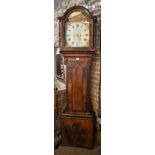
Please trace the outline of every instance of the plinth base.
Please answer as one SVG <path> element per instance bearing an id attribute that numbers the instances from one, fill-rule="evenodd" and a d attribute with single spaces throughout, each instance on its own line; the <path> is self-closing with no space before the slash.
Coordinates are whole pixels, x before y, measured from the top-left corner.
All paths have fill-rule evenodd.
<path id="1" fill-rule="evenodd" d="M 62 139 L 61 141 L 62 145 L 74 146 L 81 147 L 91 148 L 93 147 L 94 137 L 94 117 L 91 115 L 86 116 L 86 114 L 83 118 L 83 116 L 79 116 L 73 115 L 74 116 L 62 114 L 60 117 L 61 127 L 61 135 Z"/>

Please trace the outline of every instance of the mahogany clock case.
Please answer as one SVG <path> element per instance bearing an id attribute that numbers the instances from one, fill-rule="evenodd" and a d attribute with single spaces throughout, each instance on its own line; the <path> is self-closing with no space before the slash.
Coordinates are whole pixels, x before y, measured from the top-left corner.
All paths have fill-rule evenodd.
<path id="1" fill-rule="evenodd" d="M 94 132 L 95 118 L 93 114 L 90 100 L 90 79 L 91 65 L 92 57 L 95 52 L 94 45 L 94 22 L 96 21 L 96 17 L 92 16 L 90 12 L 85 8 L 81 6 L 74 6 L 67 10 L 62 17 L 58 17 L 60 26 L 59 24 L 60 31 L 59 29 L 61 52 L 64 58 L 66 67 L 66 90 L 67 100 L 66 107 L 63 112 L 61 116 L 60 115 L 61 129 L 62 145 L 65 145 L 92 148 L 93 147 L 94 137 Z M 65 30 L 68 19 L 74 12 L 81 12 L 85 19 L 90 22 L 89 31 L 89 43 L 87 47 L 82 47 L 82 45 L 87 45 L 80 43 L 76 48 L 73 43 L 73 47 L 67 46 L 65 34 L 66 32 Z"/>

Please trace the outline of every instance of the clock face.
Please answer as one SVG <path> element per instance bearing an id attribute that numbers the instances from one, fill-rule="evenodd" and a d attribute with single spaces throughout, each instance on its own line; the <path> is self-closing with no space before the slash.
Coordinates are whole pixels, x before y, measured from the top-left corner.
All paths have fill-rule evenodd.
<path id="1" fill-rule="evenodd" d="M 67 48 L 68 47 L 89 47 L 89 22 L 67 22 L 66 25 L 65 38 Z"/>

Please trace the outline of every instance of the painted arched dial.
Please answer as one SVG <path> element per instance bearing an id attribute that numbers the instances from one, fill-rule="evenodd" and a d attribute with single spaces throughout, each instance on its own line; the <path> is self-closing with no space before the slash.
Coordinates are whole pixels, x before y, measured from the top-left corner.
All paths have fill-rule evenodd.
<path id="1" fill-rule="evenodd" d="M 89 22 L 69 22 L 67 23 L 66 24 L 66 46 L 71 47 L 88 47 L 89 45 Z"/>
<path id="2" fill-rule="evenodd" d="M 66 46 L 69 47 L 89 47 L 89 33 L 90 21 L 84 13 L 80 11 L 75 11 L 75 12 L 73 11 L 69 16 L 67 22 L 65 24 L 65 34 Z"/>

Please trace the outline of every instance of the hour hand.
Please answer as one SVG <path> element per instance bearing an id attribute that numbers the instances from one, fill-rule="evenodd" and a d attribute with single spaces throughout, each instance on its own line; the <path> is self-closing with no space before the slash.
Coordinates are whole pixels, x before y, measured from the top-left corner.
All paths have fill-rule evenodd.
<path id="1" fill-rule="evenodd" d="M 81 40 L 81 36 L 82 35 L 78 34 L 76 35 L 79 41 Z"/>

